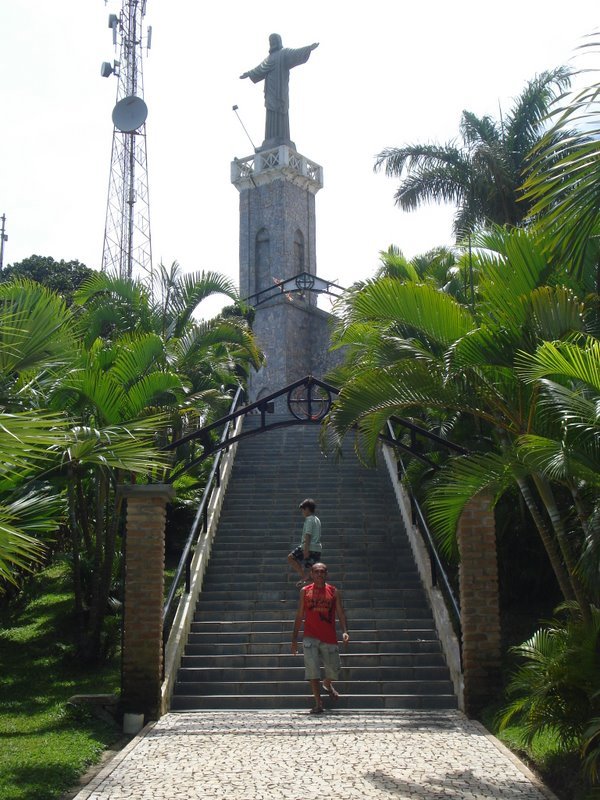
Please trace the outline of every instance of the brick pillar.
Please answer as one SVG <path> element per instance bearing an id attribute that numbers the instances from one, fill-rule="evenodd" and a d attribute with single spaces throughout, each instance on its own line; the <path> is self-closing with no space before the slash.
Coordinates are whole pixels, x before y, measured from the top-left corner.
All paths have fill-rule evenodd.
<path id="1" fill-rule="evenodd" d="M 476 716 L 495 694 L 500 686 L 501 651 L 498 576 L 494 513 L 491 507 L 491 497 L 483 493 L 472 498 L 463 511 L 459 523 L 457 534 L 460 557 L 459 579 L 462 629 L 462 648 L 465 712 L 470 716 Z"/>
<path id="2" fill-rule="evenodd" d="M 137 485 L 121 487 L 127 501 L 127 515 L 125 549 L 125 571 L 121 703 L 124 712 L 145 714 L 146 720 L 160 717 L 160 696 L 163 663 L 162 630 L 166 503 L 175 495 L 172 486 L 163 484 L 150 485 Z"/>

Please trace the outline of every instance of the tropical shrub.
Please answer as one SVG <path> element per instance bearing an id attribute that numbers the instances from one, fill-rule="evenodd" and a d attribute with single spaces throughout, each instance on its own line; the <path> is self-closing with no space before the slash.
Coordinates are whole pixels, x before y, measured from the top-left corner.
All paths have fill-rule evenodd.
<path id="1" fill-rule="evenodd" d="M 506 690 L 507 696 L 510 700 L 500 713 L 498 721 L 501 730 L 514 722 L 519 723 L 523 745 L 530 746 L 535 738 L 547 732 L 556 735 L 559 744 L 567 751 L 578 749 L 581 755 L 583 771 L 591 785 L 598 784 L 600 756 L 600 609 L 594 609 L 587 623 L 578 614 L 554 619 L 535 632 L 529 640 L 511 650 L 521 662 L 510 678 Z"/>

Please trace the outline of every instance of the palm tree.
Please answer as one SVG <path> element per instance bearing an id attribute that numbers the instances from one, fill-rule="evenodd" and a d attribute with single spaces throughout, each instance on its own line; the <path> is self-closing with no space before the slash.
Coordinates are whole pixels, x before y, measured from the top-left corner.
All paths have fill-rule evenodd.
<path id="1" fill-rule="evenodd" d="M 528 83 L 509 113 L 498 121 L 489 116 L 479 117 L 468 111 L 463 111 L 460 126 L 461 144 L 451 141 L 444 144 L 414 144 L 382 150 L 376 158 L 375 170 L 385 169 L 385 175 L 402 179 L 394 198 L 396 203 L 404 211 L 412 211 L 427 202 L 449 202 L 458 206 L 453 227 L 458 241 L 479 225 L 494 224 L 516 226 L 523 222 L 533 203 L 522 199 L 519 191 L 532 166 L 531 152 L 544 133 L 545 119 L 551 105 L 570 84 L 570 72 L 561 67 L 540 74 Z M 567 137 L 565 132 L 558 139 Z"/>
<path id="2" fill-rule="evenodd" d="M 477 240 L 478 301 L 474 311 L 432 285 L 388 278 L 372 281 L 350 296 L 336 334 L 335 345 L 347 347 L 347 364 L 333 376 L 343 385 L 329 422 L 341 437 L 357 425 L 371 455 L 375 452 L 379 432 L 394 414 L 419 420 L 427 408 L 474 421 L 469 431 L 472 456 L 450 459 L 437 486 L 429 488 L 430 520 L 450 547 L 461 511 L 471 496 L 485 488 L 492 489 L 497 497 L 516 484 L 529 509 L 565 597 L 577 601 L 586 617 L 589 602 L 579 576 L 576 559 L 582 536 L 568 535 L 567 517 L 551 475 L 527 458 L 523 438 L 533 434 L 559 440 L 562 421 L 547 414 L 537 385 L 521 381 L 515 371 L 518 353 L 532 353 L 543 340 L 557 341 L 586 333 L 585 301 L 559 282 L 563 272 L 552 268 L 544 255 L 544 242 L 526 230 L 498 230 Z"/>
<path id="3" fill-rule="evenodd" d="M 88 345 L 99 336 L 117 338 L 127 331 L 152 335 L 162 342 L 160 356 L 163 367 L 184 378 L 187 394 L 181 409 L 172 415 L 172 438 L 179 439 L 187 425 L 203 425 L 212 413 L 224 414 L 224 404 L 231 402 L 230 393 L 245 379 L 248 368 L 259 368 L 263 357 L 247 323 L 242 317 L 218 317 L 198 322 L 193 316 L 205 298 L 219 294 L 238 300 L 237 291 L 229 278 L 214 272 L 183 273 L 175 261 L 168 270 L 160 265 L 161 284 L 154 305 L 145 286 L 131 279 L 121 279 L 101 273 L 94 275 L 76 295 L 75 302 L 83 306 L 81 321 L 82 336 Z"/>
<path id="4" fill-rule="evenodd" d="M 533 215 L 537 215 L 552 252 L 558 258 L 567 258 L 578 275 L 582 274 L 591 257 L 596 268 L 596 293 L 600 294 L 600 260 L 597 243 L 600 232 L 600 82 L 596 81 L 580 91 L 553 111 L 554 124 L 537 145 L 533 154 L 532 166 L 525 183 L 525 199 Z M 600 41 L 595 33 L 591 41 L 580 48 L 596 54 L 600 48 Z M 566 135 L 571 126 L 578 128 Z"/>
<path id="5" fill-rule="evenodd" d="M 438 247 L 407 261 L 399 247 L 391 244 L 386 251 L 380 251 L 380 264 L 375 273 L 375 278 L 389 277 L 430 284 L 449 294 L 464 303 L 472 303 L 475 290 L 473 280 L 474 276 L 472 259 L 469 252 L 465 253 L 446 247 Z"/>
<path id="6" fill-rule="evenodd" d="M 597 652 L 600 633 L 600 612 L 595 608 L 590 623 L 584 625 L 579 617 L 568 621 L 554 620 L 538 631 L 527 641 L 512 650 L 521 658 L 521 664 L 508 681 L 507 693 L 512 699 L 499 715 L 501 729 L 517 718 L 520 722 L 521 734 L 524 744 L 531 745 L 536 736 L 544 732 L 555 734 L 565 749 L 570 749 L 593 737 L 586 732 L 588 728 L 600 710 L 600 696 L 598 692 L 598 675 Z"/>

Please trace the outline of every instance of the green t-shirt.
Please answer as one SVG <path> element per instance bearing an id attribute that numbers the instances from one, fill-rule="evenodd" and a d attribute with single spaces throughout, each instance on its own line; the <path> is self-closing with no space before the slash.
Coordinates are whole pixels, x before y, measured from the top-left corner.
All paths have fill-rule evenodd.
<path id="1" fill-rule="evenodd" d="M 305 535 L 310 536 L 309 549 L 311 551 L 319 552 L 322 550 L 321 537 L 321 523 L 318 517 L 311 515 L 305 518 L 303 528 L 300 546 L 303 547 Z"/>

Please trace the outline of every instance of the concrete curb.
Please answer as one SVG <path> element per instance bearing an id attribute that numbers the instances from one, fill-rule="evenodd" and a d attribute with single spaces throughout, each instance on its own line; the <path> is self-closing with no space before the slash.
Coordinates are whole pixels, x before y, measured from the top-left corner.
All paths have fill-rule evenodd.
<path id="1" fill-rule="evenodd" d="M 499 751 L 503 753 L 520 772 L 527 777 L 548 800 L 560 800 L 524 762 L 496 737 L 492 734 L 477 720 L 470 719 L 469 721 L 474 727 L 478 728 L 481 732 Z"/>

